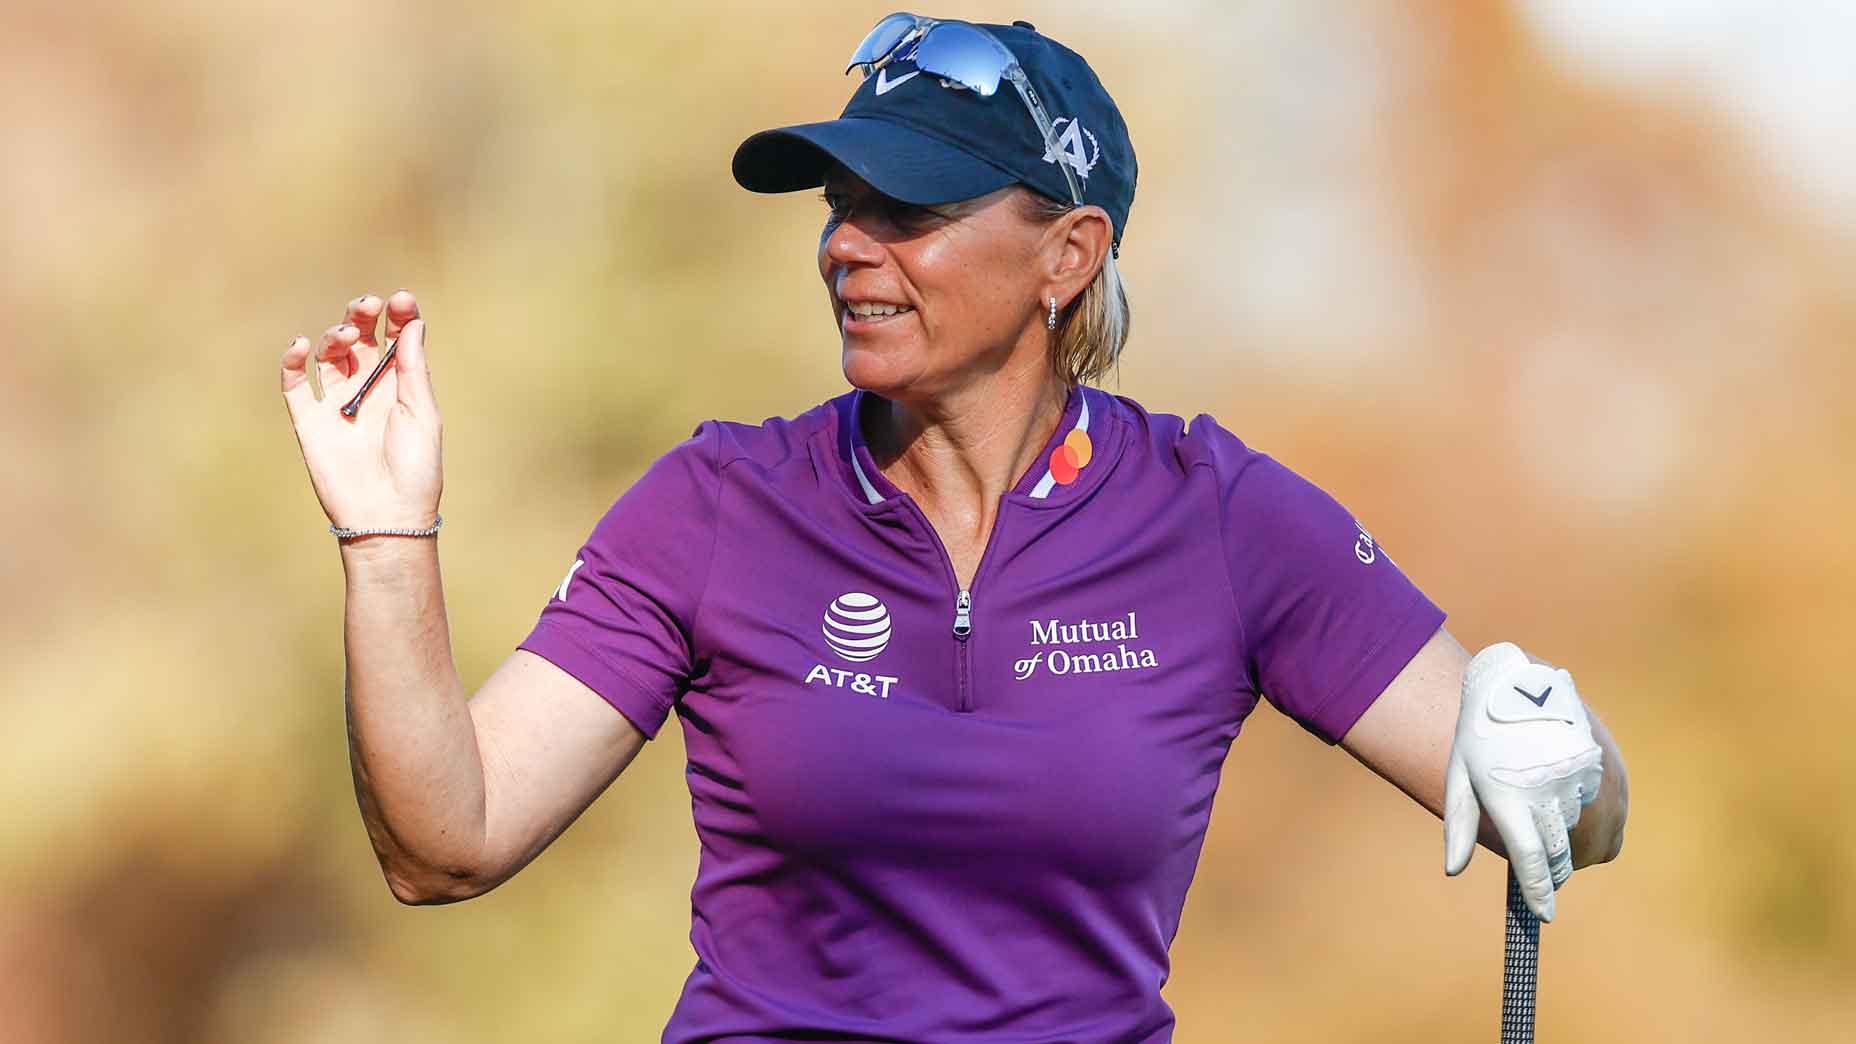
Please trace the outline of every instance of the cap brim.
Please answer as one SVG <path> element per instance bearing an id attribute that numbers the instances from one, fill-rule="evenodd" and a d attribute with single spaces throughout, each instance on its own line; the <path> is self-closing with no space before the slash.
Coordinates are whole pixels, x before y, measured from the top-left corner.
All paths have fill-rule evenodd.
<path id="1" fill-rule="evenodd" d="M 835 120 L 768 130 L 752 135 L 739 146 L 732 160 L 733 177 L 747 190 L 764 193 L 781 193 L 818 187 L 835 161 L 887 196 L 912 204 L 939 204 L 974 198 L 1002 189 L 1018 180 L 1014 175 L 962 149 L 920 131 L 886 120 L 863 117 L 846 117 Z"/>

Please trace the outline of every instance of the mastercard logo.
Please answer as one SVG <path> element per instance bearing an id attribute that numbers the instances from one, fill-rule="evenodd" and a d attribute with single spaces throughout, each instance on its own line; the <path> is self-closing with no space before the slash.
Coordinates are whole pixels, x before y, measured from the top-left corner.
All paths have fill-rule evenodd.
<path id="1" fill-rule="evenodd" d="M 1061 485 L 1067 485 L 1075 481 L 1080 471 L 1092 459 L 1093 451 L 1092 443 L 1086 431 L 1076 429 L 1071 431 L 1053 453 L 1049 465 L 1049 470 L 1055 482 Z"/>
<path id="2" fill-rule="evenodd" d="M 885 650 L 891 634 L 890 615 L 885 605 L 873 595 L 861 592 L 852 592 L 841 595 L 830 604 L 824 616 L 823 633 L 828 645 L 839 656 L 849 661 L 860 662 L 871 660 Z"/>

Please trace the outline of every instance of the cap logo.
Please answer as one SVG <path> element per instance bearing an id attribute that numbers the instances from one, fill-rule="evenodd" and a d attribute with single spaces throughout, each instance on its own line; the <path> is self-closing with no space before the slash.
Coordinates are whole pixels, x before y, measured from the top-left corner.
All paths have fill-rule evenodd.
<path id="1" fill-rule="evenodd" d="M 1096 136 L 1082 125 L 1079 120 L 1069 117 L 1060 117 L 1053 121 L 1052 128 L 1056 135 L 1056 147 L 1054 152 L 1047 150 L 1043 157 L 1045 162 L 1054 163 L 1060 160 L 1067 162 L 1085 182 L 1099 159 L 1100 149 Z M 1088 147 L 1083 144 L 1087 137 Z"/>
<path id="2" fill-rule="evenodd" d="M 881 96 L 919 75 L 920 69 L 914 70 L 893 79 L 887 77 L 888 68 L 878 70 L 875 86 L 875 96 Z"/>

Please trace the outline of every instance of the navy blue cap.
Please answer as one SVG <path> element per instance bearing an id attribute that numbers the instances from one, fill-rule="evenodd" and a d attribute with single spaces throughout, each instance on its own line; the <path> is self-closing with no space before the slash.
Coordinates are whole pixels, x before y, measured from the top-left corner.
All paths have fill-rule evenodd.
<path id="1" fill-rule="evenodd" d="M 909 59 L 914 44 L 906 44 L 897 57 L 859 85 L 839 119 L 762 131 L 748 138 L 738 148 L 731 164 L 736 181 L 753 192 L 778 193 L 819 187 L 834 159 L 885 195 L 910 204 L 939 204 L 974 198 L 1018 182 L 1065 204 L 1073 198 L 1057 160 L 1048 160 L 1036 122 L 1011 83 L 1003 80 L 991 98 L 947 85 L 937 76 L 919 71 Z M 1123 237 L 1135 189 L 1137 164 L 1125 123 L 1097 76 L 1079 55 L 1022 23 L 983 26 L 1015 55 L 1053 122 L 1060 160 L 1070 164 L 1086 204 L 1101 206 L 1111 218 L 1117 246 Z"/>

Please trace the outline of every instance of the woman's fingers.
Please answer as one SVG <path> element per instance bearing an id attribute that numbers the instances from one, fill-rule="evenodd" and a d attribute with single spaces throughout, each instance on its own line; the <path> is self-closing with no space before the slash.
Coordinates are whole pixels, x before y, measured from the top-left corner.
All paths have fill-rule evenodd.
<path id="1" fill-rule="evenodd" d="M 383 301 L 367 292 L 349 302 L 344 322 L 359 329 L 360 335 L 360 343 L 369 347 L 377 347 L 376 332 Z"/>
<path id="2" fill-rule="evenodd" d="M 344 386 L 371 373 L 380 358 L 380 318 L 386 318 L 386 342 L 391 345 L 405 334 L 412 333 L 412 344 L 404 344 L 392 355 L 399 402 L 436 419 L 439 404 L 432 390 L 432 371 L 425 357 L 425 323 L 419 319 L 419 300 L 407 290 L 396 290 L 387 300 L 368 293 L 349 301 L 341 322 L 328 328 L 316 343 L 300 334 L 285 347 L 280 368 L 280 385 L 294 415 L 310 403 L 318 403 L 332 394 L 324 380 Z"/>
<path id="3" fill-rule="evenodd" d="M 364 350 L 360 345 L 360 330 L 351 324 L 342 323 L 324 331 L 312 361 L 316 360 L 333 365 L 342 376 L 349 377 L 372 364 L 372 359 L 364 357 Z"/>
<path id="4" fill-rule="evenodd" d="M 1462 872 L 1471 860 L 1477 843 L 1482 810 L 1474 792 L 1465 762 L 1453 752 L 1447 764 L 1445 812 L 1444 816 L 1446 853 L 1445 874 L 1454 876 Z"/>
<path id="5" fill-rule="evenodd" d="M 1519 799 L 1493 801 L 1486 807 L 1491 819 L 1501 835 L 1511 868 L 1522 890 L 1525 901 L 1542 922 L 1551 922 L 1555 913 L 1554 888 L 1549 857 L 1531 808 Z"/>
<path id="6" fill-rule="evenodd" d="M 1568 824 L 1560 802 L 1549 798 L 1545 803 L 1535 805 L 1532 810 L 1536 828 L 1544 843 L 1552 885 L 1556 890 L 1569 878 L 1573 870 Z"/>
<path id="7" fill-rule="evenodd" d="M 310 340 L 299 335 L 292 338 L 281 358 L 281 390 L 294 409 L 292 394 L 300 389 L 313 394 L 317 389 L 305 387 L 310 382 L 308 362 L 310 354 Z"/>
<path id="8" fill-rule="evenodd" d="M 405 326 L 420 315 L 415 295 L 403 288 L 394 292 L 384 303 L 387 321 L 385 335 L 388 341 L 393 341 L 400 337 Z"/>
<path id="9" fill-rule="evenodd" d="M 398 402 L 419 417 L 436 420 L 437 407 L 425 351 L 424 339 L 427 326 L 423 319 L 414 319 L 407 324 L 397 337 L 394 362 L 397 378 L 396 385 Z"/>

